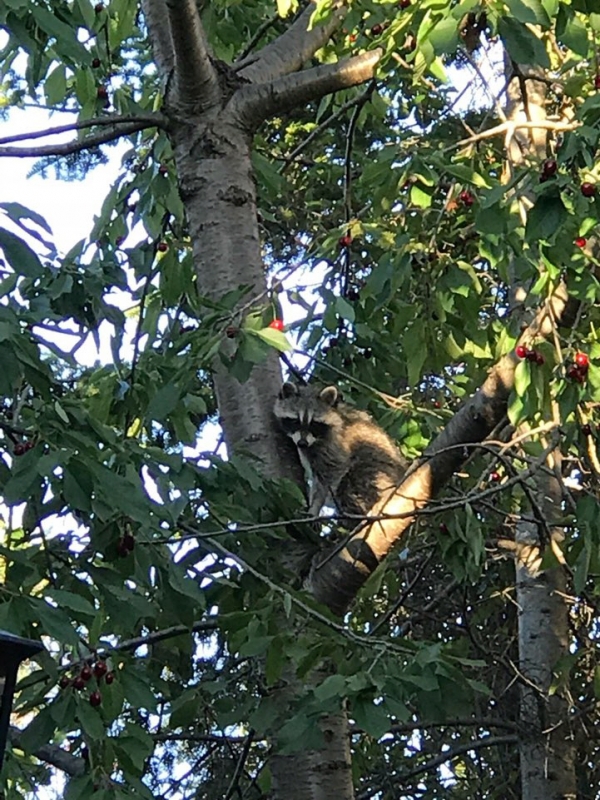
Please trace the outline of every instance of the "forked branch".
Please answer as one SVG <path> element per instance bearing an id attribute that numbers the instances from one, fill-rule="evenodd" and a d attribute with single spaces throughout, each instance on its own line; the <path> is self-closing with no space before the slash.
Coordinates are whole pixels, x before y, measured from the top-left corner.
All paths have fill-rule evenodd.
<path id="1" fill-rule="evenodd" d="M 174 82 L 177 104 L 201 110 L 208 107 L 217 101 L 220 93 L 216 71 L 210 58 L 209 49 L 196 4 L 193 0 L 166 0 L 166 5 L 174 52 Z"/>
<path id="2" fill-rule="evenodd" d="M 270 83 L 244 87 L 237 91 L 230 104 L 230 108 L 235 118 L 245 127 L 252 130 L 262 122 L 278 112 L 290 109 L 320 98 L 325 95 L 361 84 L 373 78 L 376 65 L 383 54 L 380 48 L 334 64 L 323 65 L 275 80 Z"/>
<path id="3" fill-rule="evenodd" d="M 311 0 L 306 9 L 290 27 L 273 42 L 264 47 L 261 51 L 239 62 L 236 66 L 236 72 L 253 83 L 265 83 L 300 70 L 329 39 L 333 33 L 340 25 L 347 12 L 347 3 L 343 0 L 336 3 L 333 12 L 325 22 L 311 27 L 311 19 L 316 7 L 316 2 Z"/>

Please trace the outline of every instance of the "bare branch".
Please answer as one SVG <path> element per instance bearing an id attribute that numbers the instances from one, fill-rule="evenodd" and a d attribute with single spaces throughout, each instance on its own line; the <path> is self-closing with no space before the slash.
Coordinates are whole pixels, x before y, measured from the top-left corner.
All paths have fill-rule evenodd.
<path id="1" fill-rule="evenodd" d="M 85 771 L 86 763 L 84 759 L 73 755 L 67 752 L 57 745 L 43 745 L 37 749 L 32 753 L 36 758 L 61 770 L 70 776 L 75 777 L 83 775 Z M 12 727 L 9 730 L 9 739 L 13 748 L 21 748 L 20 737 L 22 732 L 18 728 Z"/>
<path id="2" fill-rule="evenodd" d="M 369 97 L 372 93 L 372 88 L 370 85 L 363 94 L 348 101 L 341 106 L 321 123 L 312 130 L 303 141 L 298 144 L 294 150 L 290 152 L 286 158 L 286 162 L 280 171 L 285 172 L 288 167 L 317 136 L 323 131 L 329 128 L 335 120 L 344 115 L 346 111 L 357 106 L 361 106 Z"/>
<path id="3" fill-rule="evenodd" d="M 287 30 L 273 42 L 262 49 L 259 53 L 237 63 L 236 70 L 240 75 L 254 83 L 266 83 L 301 69 L 328 40 L 341 23 L 347 12 L 346 0 L 341 0 L 329 18 L 322 24 L 310 28 L 310 21 L 316 6 L 315 0 L 311 0 L 307 8 Z"/>
<path id="4" fill-rule="evenodd" d="M 174 60 L 173 42 L 169 26 L 165 24 L 167 13 L 164 0 L 142 0 L 142 7 L 150 35 L 154 59 L 161 74 L 165 79 L 172 73 Z"/>
<path id="5" fill-rule="evenodd" d="M 441 151 L 443 153 L 463 147 L 495 136 L 507 134 L 512 137 L 517 129 L 527 129 L 529 130 L 540 129 L 550 130 L 556 132 L 574 131 L 582 124 L 578 122 L 568 123 L 550 120 L 528 121 L 510 120 L 492 128 L 473 135 L 465 139 L 459 141 Z"/>
<path id="6" fill-rule="evenodd" d="M 45 156 L 64 156 L 90 149 L 130 134 L 152 127 L 158 127 L 156 121 L 141 121 L 122 124 L 113 123 L 112 130 L 100 132 L 91 135 L 81 140 L 76 140 L 66 143 L 29 148 L 9 147 L 0 147 L 0 157 L 37 158 Z"/>
<path id="7" fill-rule="evenodd" d="M 254 129 L 263 121 L 276 113 L 305 104 L 310 101 L 343 89 L 355 86 L 373 78 L 375 67 L 382 54 L 382 49 L 377 49 L 334 64 L 321 66 L 278 79 L 270 83 L 244 87 L 237 91 L 230 104 L 233 114 L 242 125 L 249 129 Z"/>
<path id="8" fill-rule="evenodd" d="M 217 76 L 210 57 L 208 43 L 205 36 L 196 4 L 193 0 L 166 0 L 168 15 L 174 50 L 175 83 L 177 102 L 189 107 L 206 108 L 215 103 L 219 96 L 219 88 Z"/>
<path id="9" fill-rule="evenodd" d="M 151 126 L 166 128 L 168 123 L 166 117 L 157 113 L 148 113 L 141 115 L 111 115 L 100 117 L 95 117 L 88 120 L 79 120 L 63 125 L 38 131 L 22 133 L 4 137 L 0 137 L 0 145 L 49 137 L 67 132 L 95 127 L 144 122 Z"/>
<path id="10" fill-rule="evenodd" d="M 99 649 L 99 653 L 108 655 L 115 652 L 134 651 L 143 646 L 149 646 L 170 638 L 195 632 L 209 632 L 217 629 L 217 622 L 213 620 L 202 620 L 194 623 L 190 626 L 182 625 L 178 625 L 120 642 L 119 644 L 113 647 L 109 646 L 103 649 Z"/>
<path id="11" fill-rule="evenodd" d="M 504 745 L 509 745 L 514 746 L 518 738 L 514 735 L 507 735 L 505 736 L 490 736 L 459 744 L 409 771 L 398 776 L 398 786 L 406 786 L 406 780 L 423 773 L 432 771 L 442 765 L 451 761 L 460 755 L 483 748 Z M 358 800 L 366 800 L 379 794 L 384 787 L 380 785 L 369 788 L 358 794 Z"/>

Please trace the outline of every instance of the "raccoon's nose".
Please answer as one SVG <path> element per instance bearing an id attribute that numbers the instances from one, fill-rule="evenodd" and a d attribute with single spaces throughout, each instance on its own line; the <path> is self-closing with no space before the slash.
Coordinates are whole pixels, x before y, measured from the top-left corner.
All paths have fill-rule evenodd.
<path id="1" fill-rule="evenodd" d="M 308 448 L 310 443 L 309 442 L 307 438 L 301 437 L 297 442 L 297 447 L 300 448 L 305 449 L 303 448 Z"/>

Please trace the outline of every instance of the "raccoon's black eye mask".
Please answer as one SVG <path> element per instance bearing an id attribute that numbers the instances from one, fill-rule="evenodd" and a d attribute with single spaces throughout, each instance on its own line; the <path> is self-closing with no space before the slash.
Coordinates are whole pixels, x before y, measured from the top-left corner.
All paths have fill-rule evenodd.
<path id="1" fill-rule="evenodd" d="M 281 418 L 279 421 L 282 428 L 285 433 L 290 435 L 301 429 L 305 429 L 313 435 L 315 439 L 322 439 L 326 437 L 329 431 L 329 426 L 325 423 L 317 421 L 313 421 L 304 426 L 298 418 L 288 418 Z"/>

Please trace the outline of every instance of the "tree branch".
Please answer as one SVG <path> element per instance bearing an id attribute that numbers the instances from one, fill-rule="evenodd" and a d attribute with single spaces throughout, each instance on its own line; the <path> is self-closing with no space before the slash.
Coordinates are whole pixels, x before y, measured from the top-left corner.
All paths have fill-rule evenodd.
<path id="1" fill-rule="evenodd" d="M 182 625 L 178 625 L 127 640 L 121 642 L 115 646 L 108 646 L 99 649 L 99 653 L 109 655 L 114 652 L 133 651 L 137 650 L 140 646 L 149 646 L 170 638 L 194 632 L 205 632 L 214 631 L 217 627 L 217 621 L 203 620 L 194 623 L 190 626 Z"/>
<path id="2" fill-rule="evenodd" d="M 383 52 L 380 48 L 334 64 L 324 65 L 298 73 L 280 78 L 270 83 L 243 87 L 237 91 L 230 103 L 230 108 L 239 123 L 252 131 L 266 119 L 278 112 L 302 105 L 328 94 L 363 83 L 373 78 L 375 67 Z"/>
<path id="3" fill-rule="evenodd" d="M 75 777 L 83 775 L 87 764 L 83 758 L 72 755 L 57 745 L 43 745 L 37 749 L 32 753 L 36 758 L 61 770 L 70 776 Z M 22 749 L 20 737 L 21 732 L 18 728 L 12 727 L 9 730 L 9 740 L 13 748 L 17 748 Z"/>
<path id="4" fill-rule="evenodd" d="M 463 754 L 475 750 L 487 747 L 503 745 L 514 745 L 517 741 L 516 735 L 507 735 L 505 736 L 490 736 L 469 742 L 459 744 L 411 770 L 398 776 L 398 786 L 406 787 L 405 781 L 409 778 L 414 777 L 425 772 L 429 772 Z M 358 795 L 357 800 L 367 800 L 378 794 L 385 788 L 391 788 L 388 786 L 378 785 L 365 790 Z"/>
<path id="5" fill-rule="evenodd" d="M 311 0 L 306 9 L 286 31 L 273 42 L 264 47 L 260 52 L 236 63 L 236 72 L 253 83 L 266 83 L 283 76 L 300 70 L 329 39 L 334 31 L 339 27 L 348 10 L 346 0 L 340 0 L 331 15 L 324 23 L 310 28 L 310 21 L 316 7 L 316 0 Z"/>
<path id="6" fill-rule="evenodd" d="M 170 28 L 174 51 L 176 102 L 185 106 L 202 109 L 209 107 L 216 102 L 220 94 L 217 76 L 209 54 L 209 48 L 194 0 L 166 0 Z"/>
<path id="7" fill-rule="evenodd" d="M 142 8 L 149 31 L 153 54 L 161 76 L 167 76 L 172 73 L 174 60 L 173 42 L 169 26 L 164 24 L 167 14 L 164 0 L 142 0 Z"/>
<path id="8" fill-rule="evenodd" d="M 150 126 L 154 126 L 166 129 L 168 122 L 164 115 L 157 113 L 149 113 L 141 115 L 111 115 L 100 117 L 96 117 L 86 120 L 79 120 L 63 125 L 38 131 L 22 133 L 4 137 L 0 137 L 0 145 L 43 138 L 72 131 L 88 129 L 87 128 L 131 123 L 146 122 Z"/>
<path id="9" fill-rule="evenodd" d="M 532 130 L 541 129 L 557 132 L 573 131 L 580 127 L 581 123 L 577 122 L 568 123 L 549 120 L 532 121 L 509 120 L 494 127 L 461 140 L 443 149 L 441 152 L 445 153 L 495 136 L 508 134 L 511 138 L 517 130 L 522 129 Z"/>
<path id="10" fill-rule="evenodd" d="M 147 119 L 123 124 L 113 122 L 111 130 L 99 132 L 91 135 L 81 140 L 75 140 L 66 143 L 27 148 L 13 147 L 0 147 L 0 157 L 36 158 L 46 156 L 64 156 L 90 149 L 130 134 L 152 127 L 164 127 L 164 124 L 158 125 L 158 118 L 151 121 Z M 26 138 L 38 138 L 35 133 Z M 161 121 L 165 119 L 160 117 Z"/>
<path id="11" fill-rule="evenodd" d="M 359 589 L 422 510 L 469 457 L 470 449 L 466 445 L 483 441 L 501 421 L 506 413 L 508 399 L 514 385 L 515 370 L 519 360 L 513 350 L 502 358 L 492 369 L 481 387 L 454 416 L 426 451 L 422 459 L 415 463 L 400 485 L 387 491 L 366 516 L 391 515 L 386 518 L 360 525 L 350 538 L 345 547 L 313 568 L 310 577 L 311 588 L 316 599 L 324 603 L 337 614 L 343 614 Z M 534 320 L 522 334 L 520 341 L 528 345 L 538 336 L 546 337 L 551 333 L 554 322 L 563 316 L 568 300 L 565 284 L 560 284 L 550 302 L 539 310 Z"/>

